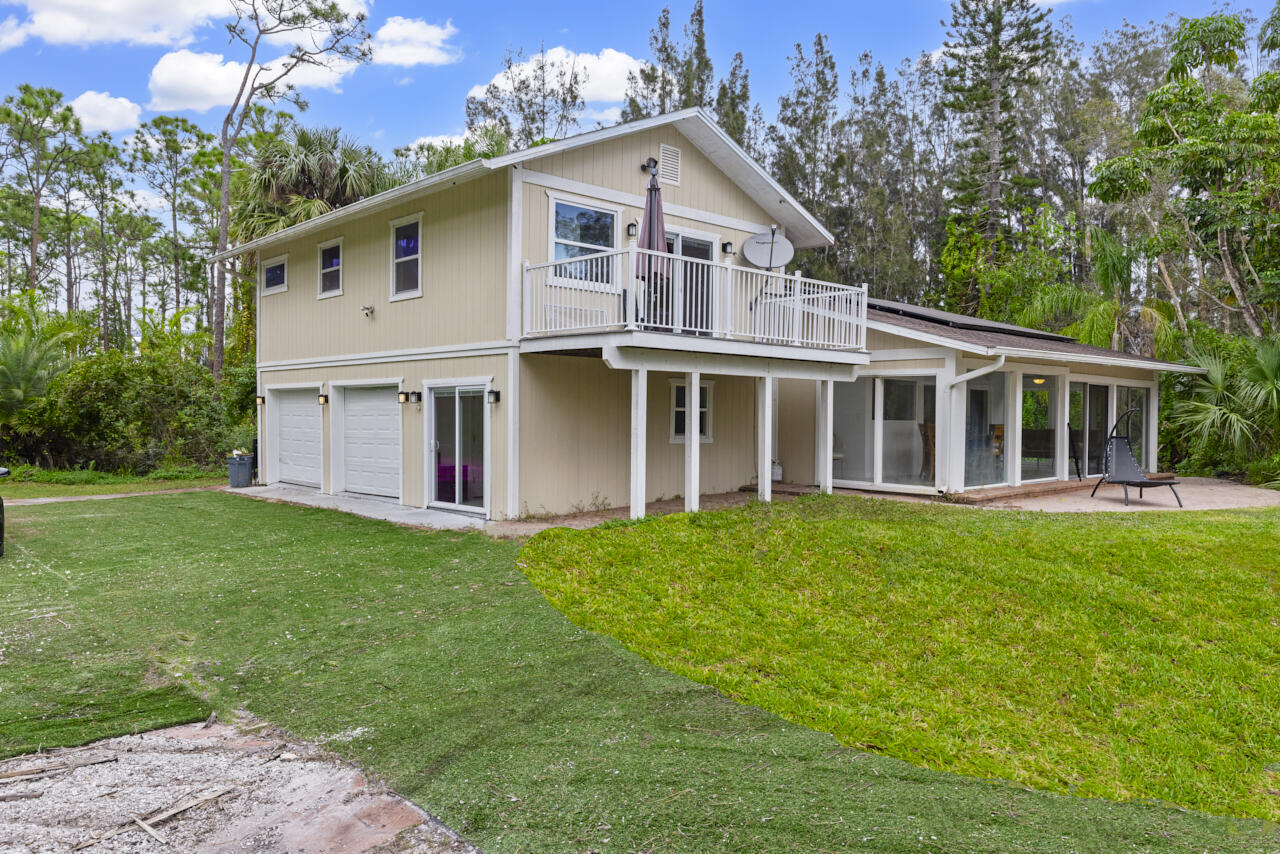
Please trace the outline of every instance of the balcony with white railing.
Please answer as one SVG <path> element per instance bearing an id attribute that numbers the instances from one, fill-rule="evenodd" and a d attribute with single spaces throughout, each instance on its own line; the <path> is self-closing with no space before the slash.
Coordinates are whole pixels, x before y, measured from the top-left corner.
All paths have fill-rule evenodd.
<path id="1" fill-rule="evenodd" d="M 524 265 L 523 326 L 525 337 L 544 337 L 596 331 L 641 331 L 683 334 L 708 338 L 832 350 L 863 350 L 865 339 L 866 289 L 766 271 L 633 248 L 544 263 Z"/>

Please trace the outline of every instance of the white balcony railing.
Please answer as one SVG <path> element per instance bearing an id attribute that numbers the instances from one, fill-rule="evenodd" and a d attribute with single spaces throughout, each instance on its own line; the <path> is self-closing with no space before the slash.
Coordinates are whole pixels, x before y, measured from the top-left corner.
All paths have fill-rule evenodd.
<path id="1" fill-rule="evenodd" d="M 524 266 L 523 312 L 525 336 L 535 336 L 614 329 L 657 331 L 825 349 L 862 349 L 865 341 L 866 289 L 736 266 L 632 248 L 594 254 L 576 259 Z"/>

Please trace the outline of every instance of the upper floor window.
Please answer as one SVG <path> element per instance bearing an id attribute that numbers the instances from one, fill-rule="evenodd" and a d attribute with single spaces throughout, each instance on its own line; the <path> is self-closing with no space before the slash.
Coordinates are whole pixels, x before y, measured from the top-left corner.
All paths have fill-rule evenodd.
<path id="1" fill-rule="evenodd" d="M 392 222 L 391 299 L 421 296 L 421 213 Z"/>
<path id="2" fill-rule="evenodd" d="M 554 260 L 576 258 L 615 249 L 615 238 L 616 214 L 612 211 L 596 209 L 565 201 L 556 201 L 554 207 Z"/>
<path id="3" fill-rule="evenodd" d="M 342 294 L 342 238 L 334 240 L 319 245 L 318 250 L 319 282 L 318 280 L 319 297 L 336 296 Z"/>
<path id="4" fill-rule="evenodd" d="M 671 443 L 684 443 L 689 417 L 689 397 L 686 383 L 672 383 L 671 402 Z M 701 382 L 697 409 L 698 413 L 699 435 L 702 442 L 706 443 L 712 441 L 711 424 L 711 382 Z"/>
<path id="5" fill-rule="evenodd" d="M 264 294 L 287 290 L 287 255 L 264 260 L 260 265 L 261 289 Z"/>

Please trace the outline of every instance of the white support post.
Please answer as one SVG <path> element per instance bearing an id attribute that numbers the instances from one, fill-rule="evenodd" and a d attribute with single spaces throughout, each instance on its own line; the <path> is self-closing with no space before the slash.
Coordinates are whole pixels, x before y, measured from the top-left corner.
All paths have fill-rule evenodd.
<path id="1" fill-rule="evenodd" d="M 773 379 L 767 376 L 756 379 L 757 427 L 757 459 L 758 499 L 763 502 L 771 502 L 772 490 L 773 404 Z"/>
<path id="2" fill-rule="evenodd" d="M 630 496 L 630 514 L 632 519 L 642 519 L 645 515 L 646 503 L 647 401 L 648 369 L 641 368 L 631 370 Z"/>
<path id="3" fill-rule="evenodd" d="M 700 390 L 701 374 L 698 370 L 685 374 L 686 389 L 685 404 L 685 512 L 697 512 L 699 508 L 700 480 L 700 453 L 701 449 L 700 426 Z"/>
<path id="4" fill-rule="evenodd" d="M 833 465 L 833 404 L 834 384 L 833 380 L 820 380 L 819 385 L 819 448 L 819 489 L 824 494 L 832 494 Z"/>

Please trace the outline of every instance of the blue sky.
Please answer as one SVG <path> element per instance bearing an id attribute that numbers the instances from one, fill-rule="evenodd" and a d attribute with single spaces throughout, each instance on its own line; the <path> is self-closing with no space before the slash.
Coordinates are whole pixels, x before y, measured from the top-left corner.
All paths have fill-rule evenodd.
<path id="1" fill-rule="evenodd" d="M 383 150 L 421 138 L 458 133 L 464 126 L 463 104 L 468 91 L 495 76 L 507 47 L 536 51 L 540 44 L 575 53 L 589 72 L 590 114 L 608 117 L 618 108 L 627 69 L 648 56 L 647 38 L 662 2 L 601 3 L 578 0 L 548 4 L 495 0 L 466 4 L 419 3 L 406 0 L 341 0 L 345 4 L 366 4 L 375 50 L 374 64 L 311 81 L 304 92 L 312 107 L 302 118 L 310 124 L 335 124 Z M 221 22 L 226 0 L 0 0 L 0 74 L 6 94 L 22 82 L 55 87 L 76 103 L 89 127 L 126 136 L 137 123 L 161 112 L 182 114 L 213 131 L 224 112 L 225 80 L 235 75 L 225 64 L 242 57 L 227 41 Z M 752 75 L 753 94 L 771 118 L 779 95 L 787 89 L 787 58 L 798 40 L 808 46 L 818 30 L 827 33 L 843 72 L 866 49 L 888 64 L 940 47 L 949 10 L 947 0 L 893 0 L 889 2 L 778 2 L 706 0 L 708 42 L 718 72 L 726 71 L 733 52 L 742 50 Z M 1126 18 L 1140 23 L 1174 14 L 1200 15 L 1212 10 L 1212 0 L 1072 0 L 1055 6 L 1055 15 L 1070 14 L 1078 36 L 1087 41 Z M 682 0 L 672 6 L 673 19 L 682 27 L 693 0 Z"/>

